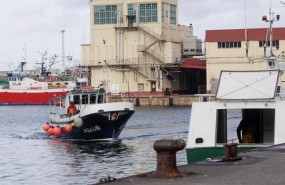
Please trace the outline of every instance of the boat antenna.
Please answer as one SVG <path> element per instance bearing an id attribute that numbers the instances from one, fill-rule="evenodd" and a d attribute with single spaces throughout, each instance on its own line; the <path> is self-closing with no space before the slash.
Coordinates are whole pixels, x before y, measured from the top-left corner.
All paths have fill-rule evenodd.
<path id="1" fill-rule="evenodd" d="M 27 62 L 26 61 L 26 43 L 23 49 L 24 53 L 23 62 L 20 63 L 20 67 L 18 68 L 20 68 L 20 72 L 24 72 L 24 66 Z"/>
<path id="2" fill-rule="evenodd" d="M 247 34 L 248 36 L 247 31 L 247 23 L 246 8 L 246 0 L 244 0 L 244 12 L 245 18 L 244 16 L 245 20 L 245 38 L 246 44 L 245 42 L 246 46 L 246 57 L 249 58 L 248 55 L 248 45 L 249 47 L 248 39 Z"/>

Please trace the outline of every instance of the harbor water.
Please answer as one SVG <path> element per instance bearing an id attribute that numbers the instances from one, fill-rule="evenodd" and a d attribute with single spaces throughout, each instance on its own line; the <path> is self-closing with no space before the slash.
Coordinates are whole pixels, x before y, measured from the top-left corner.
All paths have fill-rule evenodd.
<path id="1" fill-rule="evenodd" d="M 187 136 L 190 116 L 191 107 L 136 107 L 136 112 L 130 120 L 121 134 L 118 141 L 112 142 L 105 142 L 66 140 L 56 139 L 43 131 L 42 126 L 49 118 L 49 106 L 0 106 L 0 113 L 1 118 L 0 127 L 0 137 L 1 141 L 0 150 L 0 184 L 82 184 L 94 184 L 99 182 L 100 178 L 105 178 L 109 175 L 115 178 L 121 178 L 155 170 L 156 166 L 156 154 L 153 148 L 153 143 L 159 139 L 182 139 L 187 140 Z M 186 157 L 185 150 L 177 153 L 177 161 L 178 165 L 186 164 Z"/>
<path id="2" fill-rule="evenodd" d="M 104 142 L 69 140 L 56 139 L 42 130 L 42 126 L 49 118 L 49 106 L 0 106 L 0 114 L 1 118 L 0 127 L 0 137 L 1 141 L 0 150 L 0 184 L 43 184 L 96 184 L 101 178 L 105 178 L 109 175 L 115 178 L 121 178 L 155 170 L 156 166 L 156 154 L 153 148 L 153 143 L 159 139 L 187 139 L 191 107 L 136 107 L 136 112 L 130 120 L 121 134 L 118 141 L 112 142 Z M 236 138 L 235 130 L 241 118 L 240 111 L 234 110 L 228 113 L 228 139 L 232 139 Z M 186 155 L 185 150 L 177 152 L 177 164 L 182 165 L 186 164 Z"/>

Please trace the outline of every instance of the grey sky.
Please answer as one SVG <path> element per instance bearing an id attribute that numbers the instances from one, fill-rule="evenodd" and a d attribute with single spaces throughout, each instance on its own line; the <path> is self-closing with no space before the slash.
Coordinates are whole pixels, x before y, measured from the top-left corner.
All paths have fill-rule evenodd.
<path id="1" fill-rule="evenodd" d="M 35 61 L 39 62 L 41 58 L 37 51 L 43 52 L 46 50 L 49 55 L 57 54 L 61 57 L 61 34 L 60 30 L 65 29 L 65 55 L 72 55 L 74 60 L 81 60 L 81 55 L 80 44 L 85 43 L 89 43 L 90 33 L 89 7 L 88 0 L 15 0 L 11 1 L 7 0 L 0 0 L 0 70 L 5 70 L 14 69 L 23 59 L 24 54 L 23 49 L 26 43 L 26 51 L 28 64 L 28 68 L 35 66 Z M 182 25 L 188 25 L 192 22 L 194 29 L 194 34 L 204 40 L 205 34 L 205 30 L 220 29 L 237 29 L 245 27 L 244 8 L 244 0 L 202 0 L 198 1 L 190 0 L 178 0 L 178 23 Z M 247 27 L 252 28 L 267 27 L 268 25 L 261 21 L 262 15 L 268 15 L 270 0 L 246 0 L 247 18 Z M 281 4 L 279 0 L 272 0 L 272 10 L 281 15 L 281 21 L 274 23 L 274 27 L 284 27 L 285 23 L 285 7 Z"/>

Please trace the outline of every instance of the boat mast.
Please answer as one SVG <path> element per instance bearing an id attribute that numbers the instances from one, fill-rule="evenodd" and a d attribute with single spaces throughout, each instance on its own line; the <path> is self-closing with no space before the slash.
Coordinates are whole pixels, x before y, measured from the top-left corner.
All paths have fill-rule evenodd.
<path id="1" fill-rule="evenodd" d="M 47 51 L 44 51 L 42 54 L 40 51 L 36 51 L 41 55 L 41 63 L 37 63 L 37 64 L 41 64 L 41 74 L 44 74 L 45 72 L 44 66 L 45 62 L 44 62 L 46 54 L 47 56 Z"/>
<path id="2" fill-rule="evenodd" d="M 262 18 L 263 21 L 268 22 L 269 22 L 269 26 L 270 40 L 270 50 L 269 55 L 264 57 L 267 62 L 267 65 L 269 69 L 278 69 L 277 62 L 277 58 L 273 53 L 273 26 L 272 26 L 275 21 L 279 21 L 280 17 L 280 15 L 276 15 L 276 17 L 274 17 L 274 12 L 271 11 L 271 7 L 269 10 L 269 19 L 264 15 Z M 265 48 L 267 47 L 267 43 L 266 42 L 264 46 Z M 267 38 L 266 39 L 267 41 Z"/>

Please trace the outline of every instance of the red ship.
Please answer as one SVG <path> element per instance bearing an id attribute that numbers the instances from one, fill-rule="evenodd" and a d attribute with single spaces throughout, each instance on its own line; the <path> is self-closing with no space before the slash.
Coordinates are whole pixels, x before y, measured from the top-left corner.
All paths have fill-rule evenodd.
<path id="1" fill-rule="evenodd" d="M 88 69 L 85 69 L 74 67 L 72 72 L 70 69 L 68 72 L 60 73 L 65 75 L 57 75 L 50 72 L 44 72 L 40 74 L 35 73 L 32 75 L 25 72 L 8 73 L 7 79 L 7 83 L 0 86 L 0 105 L 47 105 L 49 104 L 48 100 L 61 95 L 65 95 L 77 86 L 86 86 L 88 83 L 88 79 L 86 74 L 88 74 Z"/>

